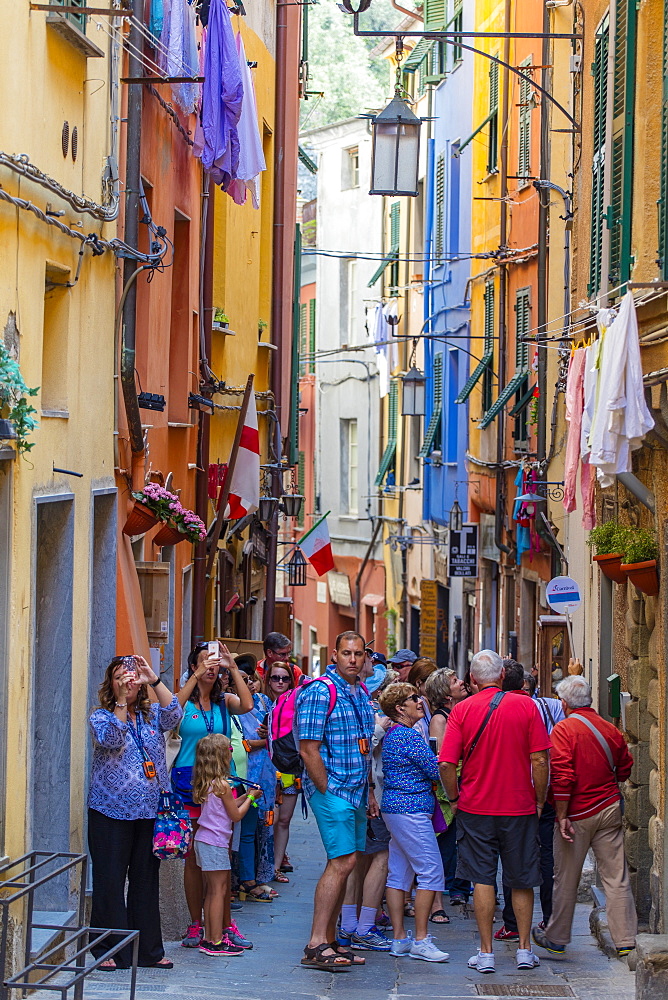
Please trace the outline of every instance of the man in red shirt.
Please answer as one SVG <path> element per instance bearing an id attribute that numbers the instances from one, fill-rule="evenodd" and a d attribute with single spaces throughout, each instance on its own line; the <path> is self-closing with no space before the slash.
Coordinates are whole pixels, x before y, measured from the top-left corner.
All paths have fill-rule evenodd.
<path id="1" fill-rule="evenodd" d="M 483 973 L 495 972 L 492 936 L 498 861 L 502 860 L 504 881 L 512 890 L 512 900 L 518 926 L 519 944 L 516 959 L 518 969 L 529 969 L 539 965 L 539 959 L 531 950 L 530 933 L 533 908 L 533 888 L 541 883 L 538 840 L 538 821 L 547 792 L 549 736 L 532 700 L 500 691 L 505 673 L 501 658 L 495 651 L 482 650 L 471 661 L 471 676 L 478 688 L 477 694 L 457 704 L 451 711 L 439 757 L 442 781 L 457 819 L 458 833 L 457 877 L 474 882 L 474 908 L 480 936 L 480 950 L 468 962 L 469 967 Z M 461 760 L 462 770 L 458 781 L 457 768 Z"/>
<path id="2" fill-rule="evenodd" d="M 545 931 L 535 926 L 532 932 L 535 943 L 555 954 L 562 954 L 571 939 L 571 929 L 581 871 L 588 849 L 593 849 L 606 898 L 606 910 L 611 935 L 620 955 L 626 955 L 634 948 L 637 931 L 637 918 L 624 851 L 622 821 L 618 783 L 628 778 L 634 764 L 622 734 L 591 707 L 591 689 L 583 676 L 573 675 L 562 680 L 557 687 L 566 717 L 555 726 L 551 735 L 551 793 L 554 799 L 558 825 L 554 836 L 555 874 L 553 912 Z"/>
<path id="3" fill-rule="evenodd" d="M 263 645 L 265 658 L 259 661 L 256 668 L 256 672 L 261 679 L 264 679 L 265 670 L 276 662 L 288 662 L 292 651 L 292 644 L 290 638 L 278 632 L 270 632 L 263 641 Z M 303 672 L 297 665 L 291 664 L 296 684 L 298 685 Z"/>

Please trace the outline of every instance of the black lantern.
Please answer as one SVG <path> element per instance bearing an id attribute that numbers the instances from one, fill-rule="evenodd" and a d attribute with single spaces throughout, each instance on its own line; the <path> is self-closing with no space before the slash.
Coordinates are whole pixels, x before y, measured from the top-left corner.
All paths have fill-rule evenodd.
<path id="1" fill-rule="evenodd" d="M 264 496 L 260 498 L 258 512 L 258 519 L 266 524 L 272 520 L 279 504 L 278 498 L 269 496 Z"/>
<path id="2" fill-rule="evenodd" d="M 408 373 L 403 376 L 402 413 L 403 416 L 423 416 L 425 413 L 425 397 L 426 379 L 423 373 L 414 366 L 412 366 Z"/>
<path id="3" fill-rule="evenodd" d="M 287 564 L 288 574 L 288 586 L 306 586 L 307 583 L 306 576 L 307 563 L 300 549 L 296 548 L 291 559 Z"/>
<path id="4" fill-rule="evenodd" d="M 370 194 L 395 196 L 399 195 L 417 197 L 418 193 L 418 174 L 421 119 L 416 116 L 402 98 L 397 90 L 393 99 L 385 109 L 372 119 L 372 173 Z"/>
<path id="5" fill-rule="evenodd" d="M 288 494 L 281 497 L 281 508 L 287 517 L 298 517 L 301 511 L 302 504 L 305 498 L 301 495 L 295 494 Z"/>
<path id="6" fill-rule="evenodd" d="M 462 531 L 463 527 L 463 512 L 457 500 L 455 499 L 449 515 L 449 527 L 451 531 L 458 532 Z"/>

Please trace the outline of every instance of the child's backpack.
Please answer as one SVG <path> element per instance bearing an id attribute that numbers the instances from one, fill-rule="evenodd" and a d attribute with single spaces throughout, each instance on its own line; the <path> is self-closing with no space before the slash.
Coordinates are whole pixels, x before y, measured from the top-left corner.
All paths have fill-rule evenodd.
<path id="1" fill-rule="evenodd" d="M 270 757 L 278 772 L 300 776 L 304 769 L 295 737 L 295 717 L 298 700 L 306 686 L 317 681 L 325 683 L 329 690 L 329 704 L 327 712 L 327 719 L 332 714 L 337 700 L 337 689 L 335 684 L 329 677 L 305 678 L 300 686 L 280 696 L 271 712 L 270 723 Z M 363 690 L 368 694 L 366 687 L 361 685 Z"/>

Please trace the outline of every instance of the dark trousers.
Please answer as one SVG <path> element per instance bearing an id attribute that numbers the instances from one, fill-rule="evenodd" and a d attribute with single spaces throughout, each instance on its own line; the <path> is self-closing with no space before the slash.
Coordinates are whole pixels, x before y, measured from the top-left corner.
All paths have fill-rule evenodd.
<path id="1" fill-rule="evenodd" d="M 444 869 L 446 891 L 451 895 L 462 895 L 467 901 L 471 893 L 471 882 L 455 877 L 457 861 L 456 818 L 454 816 L 447 830 L 437 835 L 437 841 Z"/>
<path id="2" fill-rule="evenodd" d="M 93 809 L 88 810 L 88 841 L 93 867 L 93 888 L 91 926 L 102 928 L 135 929 L 140 930 L 138 964 L 146 967 L 154 965 L 164 957 L 159 910 L 159 873 L 160 861 L 152 853 L 154 819 L 124 820 L 112 819 Z M 127 946 L 115 955 L 116 966 L 128 969 L 132 963 L 131 947 Z M 109 940 L 118 941 L 118 937 L 105 939 L 99 946 L 92 945 L 91 950 L 96 959 L 107 950 Z M 126 877 L 128 881 L 127 902 L 125 896 Z"/>
<path id="3" fill-rule="evenodd" d="M 552 906 L 554 871 L 553 836 L 556 817 L 554 809 L 550 804 L 546 803 L 540 818 L 538 828 L 540 847 L 540 868 L 542 880 L 539 890 L 543 920 L 546 926 L 552 913 Z M 516 933 L 518 929 L 512 905 L 512 890 L 503 882 L 504 905 L 502 915 L 505 928 Z"/>
<path id="4" fill-rule="evenodd" d="M 258 826 L 258 810 L 251 806 L 242 819 L 241 824 L 239 850 L 239 877 L 241 882 L 250 882 L 256 880 L 256 834 Z"/>

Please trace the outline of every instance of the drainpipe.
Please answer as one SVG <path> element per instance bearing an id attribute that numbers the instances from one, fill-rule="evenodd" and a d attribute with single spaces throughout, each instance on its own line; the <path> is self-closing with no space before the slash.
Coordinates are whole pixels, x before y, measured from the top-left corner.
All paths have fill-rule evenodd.
<path id="1" fill-rule="evenodd" d="M 204 264 L 200 290 L 201 337 L 200 342 L 200 377 L 208 382 L 212 342 L 213 296 L 213 267 L 215 226 L 214 222 L 215 188 L 208 176 L 204 178 L 202 197 L 203 202 L 202 221 L 204 228 Z M 206 619 L 206 604 L 207 582 L 206 574 L 207 558 L 207 538 L 196 544 L 193 565 L 193 584 L 191 636 L 193 646 L 204 639 Z M 196 499 L 195 512 L 206 525 L 208 518 L 208 474 L 211 414 L 198 411 L 197 467 L 196 476 Z"/>
<path id="2" fill-rule="evenodd" d="M 355 627 L 356 631 L 360 632 L 361 604 L 361 580 L 374 548 L 378 534 L 382 525 L 382 519 L 376 518 L 370 542 L 367 549 L 359 570 L 356 576 L 355 583 Z"/>
<path id="3" fill-rule="evenodd" d="M 537 274 L 537 324 L 539 338 L 545 333 L 547 320 L 547 270 L 548 254 L 549 210 L 550 198 L 538 187 L 539 203 Z M 545 474 L 546 444 L 547 374 L 547 354 L 545 350 L 538 350 L 537 382 L 539 393 L 538 401 L 537 446 L 537 456 L 540 468 Z M 549 178 L 549 113 L 546 101 L 543 97 L 540 107 L 540 145 L 539 174 L 540 178 Z M 550 55 L 549 38 L 543 37 L 542 54 L 541 86 L 547 90 L 549 83 L 549 70 L 548 66 Z M 544 6 L 542 31 L 548 35 L 550 28 L 550 9 Z"/>
<path id="4" fill-rule="evenodd" d="M 509 71 L 504 67 L 502 114 L 502 130 L 500 188 L 500 246 L 505 248 L 507 240 L 507 215 L 506 200 L 508 192 L 508 134 L 509 92 Z M 509 554 L 511 550 L 503 541 L 503 528 L 505 517 L 505 472 L 502 464 L 505 457 L 505 418 L 503 414 L 499 414 L 497 425 L 497 461 L 495 523 L 495 542 L 500 551 Z M 507 264 L 501 264 L 499 270 L 499 320 L 498 383 L 501 388 L 505 383 L 506 361 L 506 343 L 507 323 L 506 319 L 507 299 Z M 510 33 L 510 3 L 506 7 L 504 32 Z M 510 41 L 508 37 L 504 41 L 504 50 L 503 61 L 509 63 Z"/>
<path id="5" fill-rule="evenodd" d="M 276 10 L 276 68 L 275 113 L 274 182 L 272 261 L 272 295 L 271 328 L 277 350 L 273 352 L 271 367 L 271 386 L 280 420 L 284 403 L 282 392 L 284 325 L 284 301 L 286 207 L 285 202 L 286 110 L 289 94 L 287 67 L 287 40 L 289 24 L 289 5 L 278 3 Z M 269 539 L 263 624 L 265 635 L 274 629 L 277 547 L 279 527 L 277 510 L 269 527 Z M 282 471 L 276 468 L 271 471 L 272 495 L 280 497 L 282 493 Z M 282 456 L 280 426 L 276 432 L 277 452 L 273 464 L 280 465 Z"/>
<path id="6" fill-rule="evenodd" d="M 140 464 L 133 458 L 144 454 L 144 441 L 138 404 L 135 379 L 136 315 L 137 287 L 133 277 L 138 268 L 137 261 L 125 257 L 123 267 L 123 284 L 127 291 L 122 312 L 121 381 L 133 460 L 133 485 L 143 486 Z M 130 247 L 138 247 L 142 108 L 143 86 L 140 82 L 128 85 L 125 213 L 124 226 L 124 240 Z M 143 12 L 144 0 L 133 0 L 133 17 L 131 21 L 129 34 L 128 77 L 142 76 L 141 54 L 143 50 L 143 38 L 138 26 L 143 22 Z M 141 478 L 142 482 L 136 483 L 135 477 Z"/>

